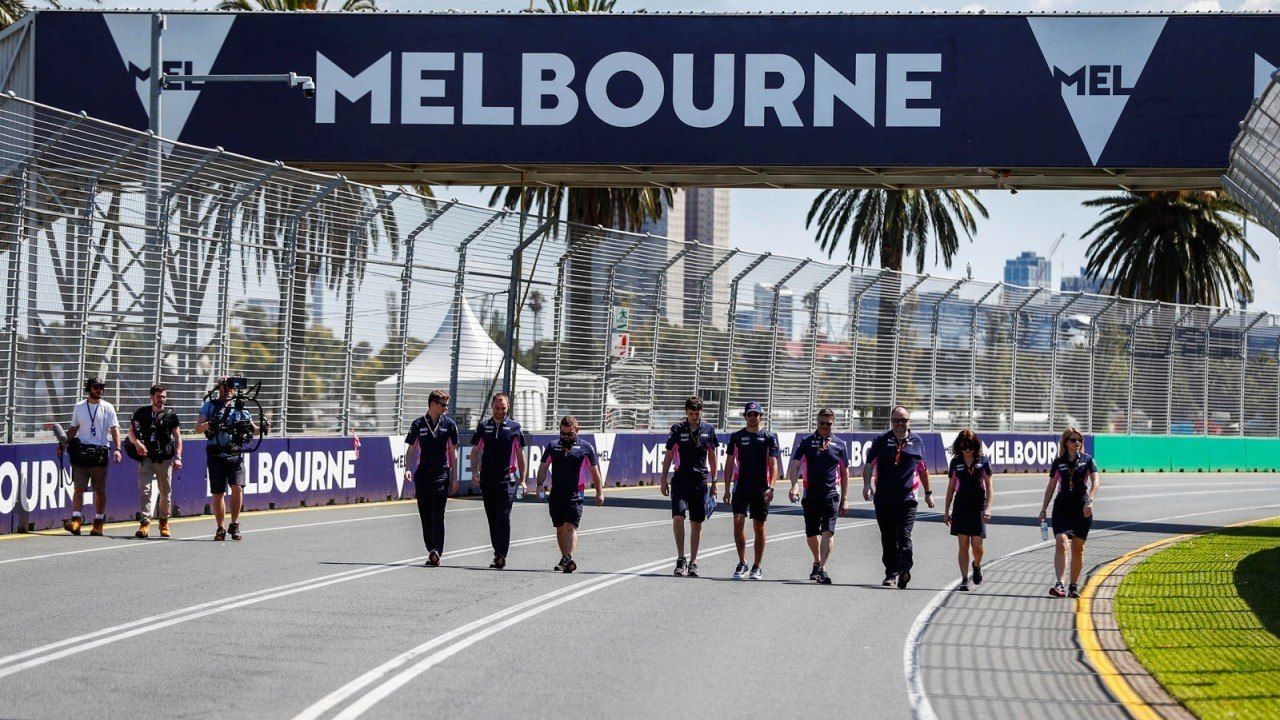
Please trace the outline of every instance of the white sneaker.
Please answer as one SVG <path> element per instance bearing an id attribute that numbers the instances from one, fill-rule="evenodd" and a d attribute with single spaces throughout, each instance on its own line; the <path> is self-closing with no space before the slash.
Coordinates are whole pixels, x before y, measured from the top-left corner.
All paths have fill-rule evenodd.
<path id="1" fill-rule="evenodd" d="M 762 570 L 758 565 L 753 567 L 750 571 L 749 578 L 751 580 L 762 580 Z"/>
<path id="2" fill-rule="evenodd" d="M 748 567 L 745 563 L 741 562 L 737 565 L 732 577 L 735 580 L 743 580 L 748 571 Z"/>

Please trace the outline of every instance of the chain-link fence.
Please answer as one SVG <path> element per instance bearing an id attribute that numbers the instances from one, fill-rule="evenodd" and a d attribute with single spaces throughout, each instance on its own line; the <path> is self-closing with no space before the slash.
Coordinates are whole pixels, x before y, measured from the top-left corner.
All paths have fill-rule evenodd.
<path id="1" fill-rule="evenodd" d="M 549 428 L 560 415 L 573 414 L 590 431 L 664 428 L 681 417 L 684 397 L 703 396 L 711 422 L 730 427 L 745 401 L 763 401 L 775 430 L 805 429 L 818 408 L 832 407 L 845 430 L 881 428 L 893 403 L 910 406 L 920 428 L 1048 431 L 1069 423 L 1091 432 L 1276 435 L 1280 426 L 1280 324 L 1269 314 L 1142 302 L 876 270 L 572 225 L 358 184 L 210 149 L 188 146 L 7 96 L 0 100 L 0 266 L 5 278 L 0 388 L 6 441 L 45 439 L 44 423 L 64 420 L 90 373 L 107 381 L 107 396 L 125 411 L 145 403 L 149 385 L 162 381 L 181 415 L 190 419 L 214 377 L 229 373 L 263 381 L 263 404 L 285 434 L 394 433 L 424 410 L 430 389 L 450 389 L 460 422 L 474 424 L 493 390 L 511 390 L 515 416 L 533 431 Z"/>

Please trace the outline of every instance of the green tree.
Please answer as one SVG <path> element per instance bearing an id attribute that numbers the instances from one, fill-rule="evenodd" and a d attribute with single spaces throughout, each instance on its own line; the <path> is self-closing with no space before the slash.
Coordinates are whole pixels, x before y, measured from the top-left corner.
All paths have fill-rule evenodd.
<path id="1" fill-rule="evenodd" d="M 304 11 L 329 10 L 329 0 L 221 0 L 215 8 L 219 10 L 264 11 Z M 342 11 L 377 11 L 375 0 L 344 0 L 338 9 Z"/>
<path id="2" fill-rule="evenodd" d="M 1084 201 L 1086 207 L 1102 208 L 1102 217 L 1081 238 L 1092 237 L 1087 252 L 1086 274 L 1092 278 L 1112 278 L 1114 295 L 1187 304 L 1224 305 L 1230 303 L 1236 290 L 1246 301 L 1253 298 L 1252 280 L 1246 266 L 1247 259 L 1259 260 L 1235 218 L 1243 214 L 1243 208 L 1221 191 L 1157 191 L 1140 193 L 1128 192 Z"/>

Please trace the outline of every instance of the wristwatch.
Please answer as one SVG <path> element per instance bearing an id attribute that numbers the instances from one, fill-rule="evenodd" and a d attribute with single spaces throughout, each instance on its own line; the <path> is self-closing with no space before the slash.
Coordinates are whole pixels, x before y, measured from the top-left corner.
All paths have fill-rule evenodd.
<path id="1" fill-rule="evenodd" d="M 926 496 L 931 496 L 933 495 L 933 491 L 931 490 L 926 490 L 925 493 Z"/>

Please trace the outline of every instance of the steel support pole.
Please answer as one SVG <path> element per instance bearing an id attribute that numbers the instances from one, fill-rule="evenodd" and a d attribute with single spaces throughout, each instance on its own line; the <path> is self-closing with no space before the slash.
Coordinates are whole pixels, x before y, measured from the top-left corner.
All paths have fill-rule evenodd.
<path id="1" fill-rule="evenodd" d="M 1201 433 L 1207 436 L 1208 432 L 1208 342 L 1210 342 L 1210 335 L 1213 331 L 1213 327 L 1232 312 L 1227 306 L 1218 312 L 1204 328 L 1204 353 L 1201 357 L 1201 416 L 1204 420 L 1204 428 Z"/>
<path id="2" fill-rule="evenodd" d="M 556 419 L 561 417 L 559 408 L 561 380 L 561 366 L 563 339 L 561 331 L 563 319 L 562 315 L 564 308 L 564 293 L 566 270 L 566 263 L 573 248 L 567 248 L 557 261 L 557 280 L 553 303 L 553 333 L 554 343 L 553 370 L 550 385 L 550 396 L 548 406 L 551 412 L 551 425 L 556 425 Z"/>
<path id="3" fill-rule="evenodd" d="M 728 397 L 731 387 L 732 374 L 736 335 L 736 317 L 738 286 L 743 279 L 769 258 L 773 256 L 771 252 L 766 252 L 756 258 L 734 277 L 730 284 L 730 290 L 728 324 L 728 348 L 726 356 L 726 369 L 722 396 L 719 403 L 717 425 L 723 426 L 727 415 L 728 403 Z"/>
<path id="4" fill-rule="evenodd" d="M 1239 394 L 1238 416 L 1239 420 L 1239 435 L 1245 436 L 1246 389 L 1247 367 L 1249 348 L 1249 338 L 1253 328 L 1262 320 L 1268 316 L 1264 313 L 1260 313 L 1242 329 L 1240 341 Z M 1242 323 L 1245 316 L 1242 314 Z"/>
<path id="5" fill-rule="evenodd" d="M 939 337 L 940 309 L 950 296 L 966 283 L 968 279 L 960 279 L 947 289 L 934 305 L 931 321 L 931 345 L 930 378 L 928 421 L 930 431 L 935 430 L 937 370 L 939 347 Z"/>
<path id="6" fill-rule="evenodd" d="M 449 393 L 456 412 L 462 408 L 458 395 L 459 366 L 461 349 L 461 338 L 465 308 L 466 259 L 469 245 L 481 236 L 496 222 L 506 216 L 506 212 L 498 211 L 488 218 L 462 241 L 455 249 L 459 256 L 455 278 L 455 294 L 452 309 L 454 324 L 453 340 L 451 354 L 451 363 Z M 483 408 L 488 399 L 483 397 L 480 402 L 480 414 L 483 415 Z"/>
<path id="7" fill-rule="evenodd" d="M 286 232 L 287 254 L 285 288 L 286 304 L 281 310 L 282 320 L 282 353 L 280 373 L 281 403 L 281 427 L 284 434 L 289 433 L 289 411 L 290 369 L 292 362 L 294 337 L 293 325 L 296 293 L 298 226 L 302 218 L 335 189 L 346 181 L 344 176 L 338 176 L 319 189 L 297 210 L 289 216 L 286 222 Z M 350 390 L 344 388 L 344 393 Z"/>
<path id="8" fill-rule="evenodd" d="M 507 323 L 505 336 L 503 366 L 503 391 L 509 395 L 513 412 L 516 404 L 514 394 L 516 383 L 515 368 L 516 336 L 520 322 L 522 300 L 519 296 L 523 279 L 523 253 L 530 244 L 548 232 L 555 221 L 547 220 L 526 238 L 522 239 L 509 257 L 511 268 L 507 302 Z"/>
<path id="9" fill-rule="evenodd" d="M 24 162 L 19 165 L 16 186 L 15 211 L 16 231 L 9 265 L 5 323 L 8 366 L 5 370 L 6 375 L 5 398 L 5 443 L 14 443 L 16 416 L 17 394 L 18 343 L 23 253 L 26 237 L 26 224 L 28 165 Z"/>
<path id="10" fill-rule="evenodd" d="M 772 418 L 774 410 L 774 393 L 776 373 L 776 358 L 778 347 L 779 315 L 779 306 L 781 294 L 785 284 L 788 281 L 809 264 L 812 260 L 805 258 L 775 283 L 771 305 L 770 315 L 769 370 L 767 374 L 767 385 L 765 411 L 769 413 L 768 417 Z M 725 415 L 721 414 L 722 424 Z"/>
<path id="11" fill-rule="evenodd" d="M 1196 309 L 1195 305 L 1184 309 L 1175 316 L 1175 322 L 1171 325 L 1167 345 L 1167 365 L 1165 398 L 1166 402 L 1166 434 L 1172 434 L 1172 411 L 1174 347 L 1177 329 L 1182 323 Z M 1178 306 L 1174 306 L 1176 313 Z"/>
<path id="12" fill-rule="evenodd" d="M 810 310 L 809 382 L 807 396 L 806 419 L 815 417 L 817 409 L 816 405 L 817 401 L 817 369 L 819 309 L 822 291 L 841 274 L 852 267 L 847 264 L 842 266 L 814 286 L 810 292 L 813 299 L 813 306 Z"/>
<path id="13" fill-rule="evenodd" d="M 1077 292 L 1053 314 L 1052 320 L 1051 335 L 1049 386 L 1049 402 L 1048 425 L 1050 430 L 1056 426 L 1055 422 L 1058 379 L 1058 346 L 1060 318 L 1074 303 L 1083 297 L 1083 292 Z"/>
<path id="14" fill-rule="evenodd" d="M 855 293 L 850 293 L 851 340 L 850 407 L 849 405 L 850 419 L 849 426 L 851 430 L 861 423 L 854 422 L 857 415 L 857 367 L 859 352 L 861 305 L 862 298 L 879 284 L 881 280 L 893 271 L 881 270 L 866 287 Z"/>
<path id="15" fill-rule="evenodd" d="M 615 298 L 617 269 L 620 263 L 626 259 L 649 238 L 645 236 L 634 241 L 609 265 L 604 308 L 607 320 L 606 335 L 603 351 L 602 382 L 599 405 L 600 417 L 600 430 L 607 430 L 607 418 L 608 398 L 612 367 L 612 338 L 613 330 L 611 324 L 613 302 Z"/>
<path id="16" fill-rule="evenodd" d="M 283 164 L 278 162 L 266 168 L 251 182 L 235 193 L 222 208 L 219 268 L 220 283 L 217 302 L 218 324 L 218 357 L 215 374 L 230 374 L 230 266 L 235 214 L 241 204 L 266 183 L 269 179 L 283 168 Z"/>
<path id="17" fill-rule="evenodd" d="M 1016 413 L 1018 354 L 1019 333 L 1023 309 L 1042 292 L 1045 288 L 1035 288 L 1030 295 L 1017 306 L 1013 313 L 1010 377 L 1010 402 L 1009 406 L 1008 429 L 1012 431 L 1016 429 L 1015 417 Z"/>
<path id="18" fill-rule="evenodd" d="M 152 383 L 159 381 L 163 356 L 163 310 L 165 291 L 167 252 L 167 225 L 161 205 L 160 187 L 162 183 L 163 161 L 163 139 L 162 87 L 160 79 L 163 72 L 163 35 L 167 24 L 164 14 L 155 13 L 150 16 L 150 42 L 149 101 L 148 105 L 150 138 L 146 186 L 146 246 L 143 256 L 146 281 L 144 289 L 144 315 L 154 341 L 152 363 Z M 154 292 L 154 300 L 145 299 Z"/>
<path id="19" fill-rule="evenodd" d="M 892 341 L 890 381 L 890 396 L 889 400 L 891 406 L 899 402 L 897 389 L 898 383 L 898 373 L 901 327 L 901 307 L 908 297 L 912 295 L 919 286 L 932 277 L 926 274 L 920 277 L 896 298 L 899 312 L 895 312 L 892 330 L 893 337 Z"/>
<path id="20" fill-rule="evenodd" d="M 1099 311 L 1090 317 L 1089 344 L 1088 391 L 1087 396 L 1087 410 L 1088 416 L 1086 432 L 1091 433 L 1095 432 L 1094 412 L 1095 398 L 1095 374 L 1098 336 L 1097 327 L 1099 319 L 1119 301 L 1119 297 L 1114 297 Z"/>
<path id="21" fill-rule="evenodd" d="M 658 348 L 660 339 L 661 311 L 666 299 L 668 281 L 667 276 L 671 268 L 685 257 L 698 243 L 691 241 L 686 241 L 686 246 L 670 258 L 655 274 L 655 290 L 652 304 L 653 316 L 653 330 L 651 336 L 651 350 L 652 356 L 649 368 L 648 387 L 652 405 L 656 391 L 656 367 L 658 360 Z M 651 420 L 648 424 L 652 426 Z"/>
<path id="22" fill-rule="evenodd" d="M 1004 286 L 1000 284 L 994 284 L 983 295 L 976 300 L 971 311 L 970 322 L 970 356 L 968 404 L 969 417 L 968 421 L 970 429 L 977 429 L 976 414 L 977 361 L 978 347 L 977 317 L 983 303 L 995 292 Z"/>
<path id="23" fill-rule="evenodd" d="M 342 435 L 350 435 L 351 428 L 350 415 L 351 415 L 354 362 L 354 343 L 355 263 L 348 261 L 345 276 L 346 291 L 345 296 L 344 334 L 345 350 L 343 378 L 343 393 L 340 417 L 340 431 Z M 353 249 L 368 223 L 380 214 L 396 199 L 401 195 L 401 191 L 397 190 L 390 193 L 373 208 L 359 217 L 348 235 L 347 253 L 349 258 L 354 256 Z"/>
<path id="24" fill-rule="evenodd" d="M 723 256 L 705 273 L 698 279 L 698 296 L 697 323 L 695 339 L 694 364 L 694 381 L 691 395 L 698 396 L 701 389 L 701 373 L 704 332 L 707 320 L 708 284 L 713 274 L 721 268 L 732 258 L 741 251 L 737 248 L 732 248 Z M 729 317 L 729 325 L 733 324 L 733 318 Z"/>
<path id="25" fill-rule="evenodd" d="M 455 205 L 457 201 L 449 201 L 431 212 L 428 217 L 405 237 L 406 252 L 401 279 L 401 293 L 397 331 L 401 339 L 396 386 L 395 425 L 395 432 L 402 432 L 406 425 L 404 388 L 408 362 L 408 337 L 409 327 L 408 316 L 411 308 L 412 284 L 412 275 L 417 237 L 432 226 L 437 219 Z"/>
<path id="26" fill-rule="evenodd" d="M 1129 333 L 1129 367 L 1127 387 L 1127 400 L 1125 422 L 1126 434 L 1133 434 L 1133 408 L 1136 364 L 1135 360 L 1136 352 L 1136 330 L 1140 323 L 1152 312 L 1160 307 L 1162 303 L 1158 302 L 1148 305 L 1146 309 L 1135 317 L 1130 324 Z"/>

